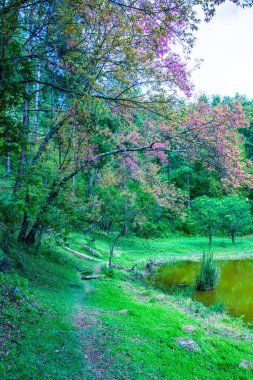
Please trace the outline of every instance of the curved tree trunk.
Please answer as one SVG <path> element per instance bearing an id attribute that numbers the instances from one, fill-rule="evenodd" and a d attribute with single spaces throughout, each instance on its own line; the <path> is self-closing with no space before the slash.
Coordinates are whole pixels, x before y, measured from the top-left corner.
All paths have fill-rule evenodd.
<path id="1" fill-rule="evenodd" d="M 124 234 L 125 230 L 125 225 L 122 230 L 122 231 L 119 232 L 113 240 L 111 235 L 110 238 L 110 252 L 109 256 L 108 269 L 110 270 L 112 267 L 112 260 L 115 246 L 119 238 Z"/>

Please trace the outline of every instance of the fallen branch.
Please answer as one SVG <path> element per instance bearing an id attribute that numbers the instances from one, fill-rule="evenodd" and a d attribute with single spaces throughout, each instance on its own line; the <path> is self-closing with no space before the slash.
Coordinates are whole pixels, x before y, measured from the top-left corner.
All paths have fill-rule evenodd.
<path id="1" fill-rule="evenodd" d="M 91 280 L 100 278 L 104 277 L 101 275 L 93 275 L 89 276 L 84 276 L 80 279 L 83 280 Z"/>
<path id="2" fill-rule="evenodd" d="M 83 248 L 93 255 L 93 256 L 100 257 L 100 255 L 97 251 L 93 249 L 88 246 L 84 245 Z"/>
<path id="3" fill-rule="evenodd" d="M 78 257 L 84 259 L 92 261 L 102 261 L 96 258 L 91 257 L 85 254 L 78 252 L 67 247 L 64 247 L 64 249 L 65 249 L 73 254 Z"/>

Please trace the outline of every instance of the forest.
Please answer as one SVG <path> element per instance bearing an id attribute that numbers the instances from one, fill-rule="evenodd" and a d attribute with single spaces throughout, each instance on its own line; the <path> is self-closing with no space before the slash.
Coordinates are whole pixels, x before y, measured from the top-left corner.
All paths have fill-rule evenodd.
<path id="1" fill-rule="evenodd" d="M 0 373 L 2 379 L 199 379 L 253 379 L 252 325 L 253 319 L 252 281 L 253 229 L 253 100 L 239 93 L 234 96 L 194 96 L 194 86 L 188 64 L 200 24 L 198 9 L 202 9 L 206 25 L 211 24 L 217 10 L 226 0 L 88 0 L 2 0 L 0 6 L 0 328 Z M 251 0 L 230 1 L 247 12 L 253 4 Z"/>

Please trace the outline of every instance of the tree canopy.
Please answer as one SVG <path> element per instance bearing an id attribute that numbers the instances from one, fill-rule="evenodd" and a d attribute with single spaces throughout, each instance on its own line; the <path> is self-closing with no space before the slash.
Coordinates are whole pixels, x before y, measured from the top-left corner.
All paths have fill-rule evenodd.
<path id="1" fill-rule="evenodd" d="M 34 244 L 41 234 L 51 228 L 65 229 L 69 220 L 78 218 L 88 225 L 91 220 L 91 205 L 99 198 L 99 187 L 110 194 L 110 184 L 102 185 L 111 172 L 122 180 L 114 184 L 113 193 L 119 194 L 124 187 L 130 193 L 142 192 L 144 198 L 153 200 L 157 220 L 168 218 L 171 222 L 179 215 L 184 216 L 186 202 L 190 208 L 192 196 L 205 195 L 195 186 L 203 180 L 193 175 L 195 167 L 203 173 L 208 183 L 220 195 L 252 187 L 251 160 L 246 160 L 244 136 L 250 128 L 248 106 L 239 99 L 212 102 L 204 98 L 192 103 L 180 100 L 180 95 L 191 96 L 192 86 L 185 58 L 176 53 L 175 45 L 182 44 L 186 57 L 194 44 L 194 34 L 199 22 L 196 12 L 196 6 L 203 6 L 207 21 L 212 19 L 216 6 L 224 1 L 141 1 L 92 0 L 87 2 L 51 0 L 41 2 L 5 0 L 0 7 L 1 34 L 0 81 L 1 106 L 0 113 L 0 141 L 2 180 L 4 196 L 1 205 L 7 241 L 14 236 L 21 243 L 27 245 Z M 143 219 L 132 223 L 135 228 L 149 219 L 143 214 Z M 240 6 L 251 6 L 248 1 L 232 1 Z M 119 169 L 124 165 L 128 178 L 123 179 Z M 136 195 L 134 203 L 137 210 L 141 203 Z"/>

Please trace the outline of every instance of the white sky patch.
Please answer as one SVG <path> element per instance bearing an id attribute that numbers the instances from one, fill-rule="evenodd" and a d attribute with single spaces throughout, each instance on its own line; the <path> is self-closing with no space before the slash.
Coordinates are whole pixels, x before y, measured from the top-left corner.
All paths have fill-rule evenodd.
<path id="1" fill-rule="evenodd" d="M 195 70 L 192 74 L 192 80 L 195 85 L 195 95 L 202 93 L 209 95 L 234 96 L 237 92 L 241 95 L 246 95 L 249 99 L 253 99 L 253 8 L 247 9 L 240 8 L 229 2 L 217 7 L 216 16 L 208 23 L 202 22 L 196 35 L 197 40 L 191 56 L 192 60 L 201 58 L 205 61 L 201 63 L 200 69 Z"/>

